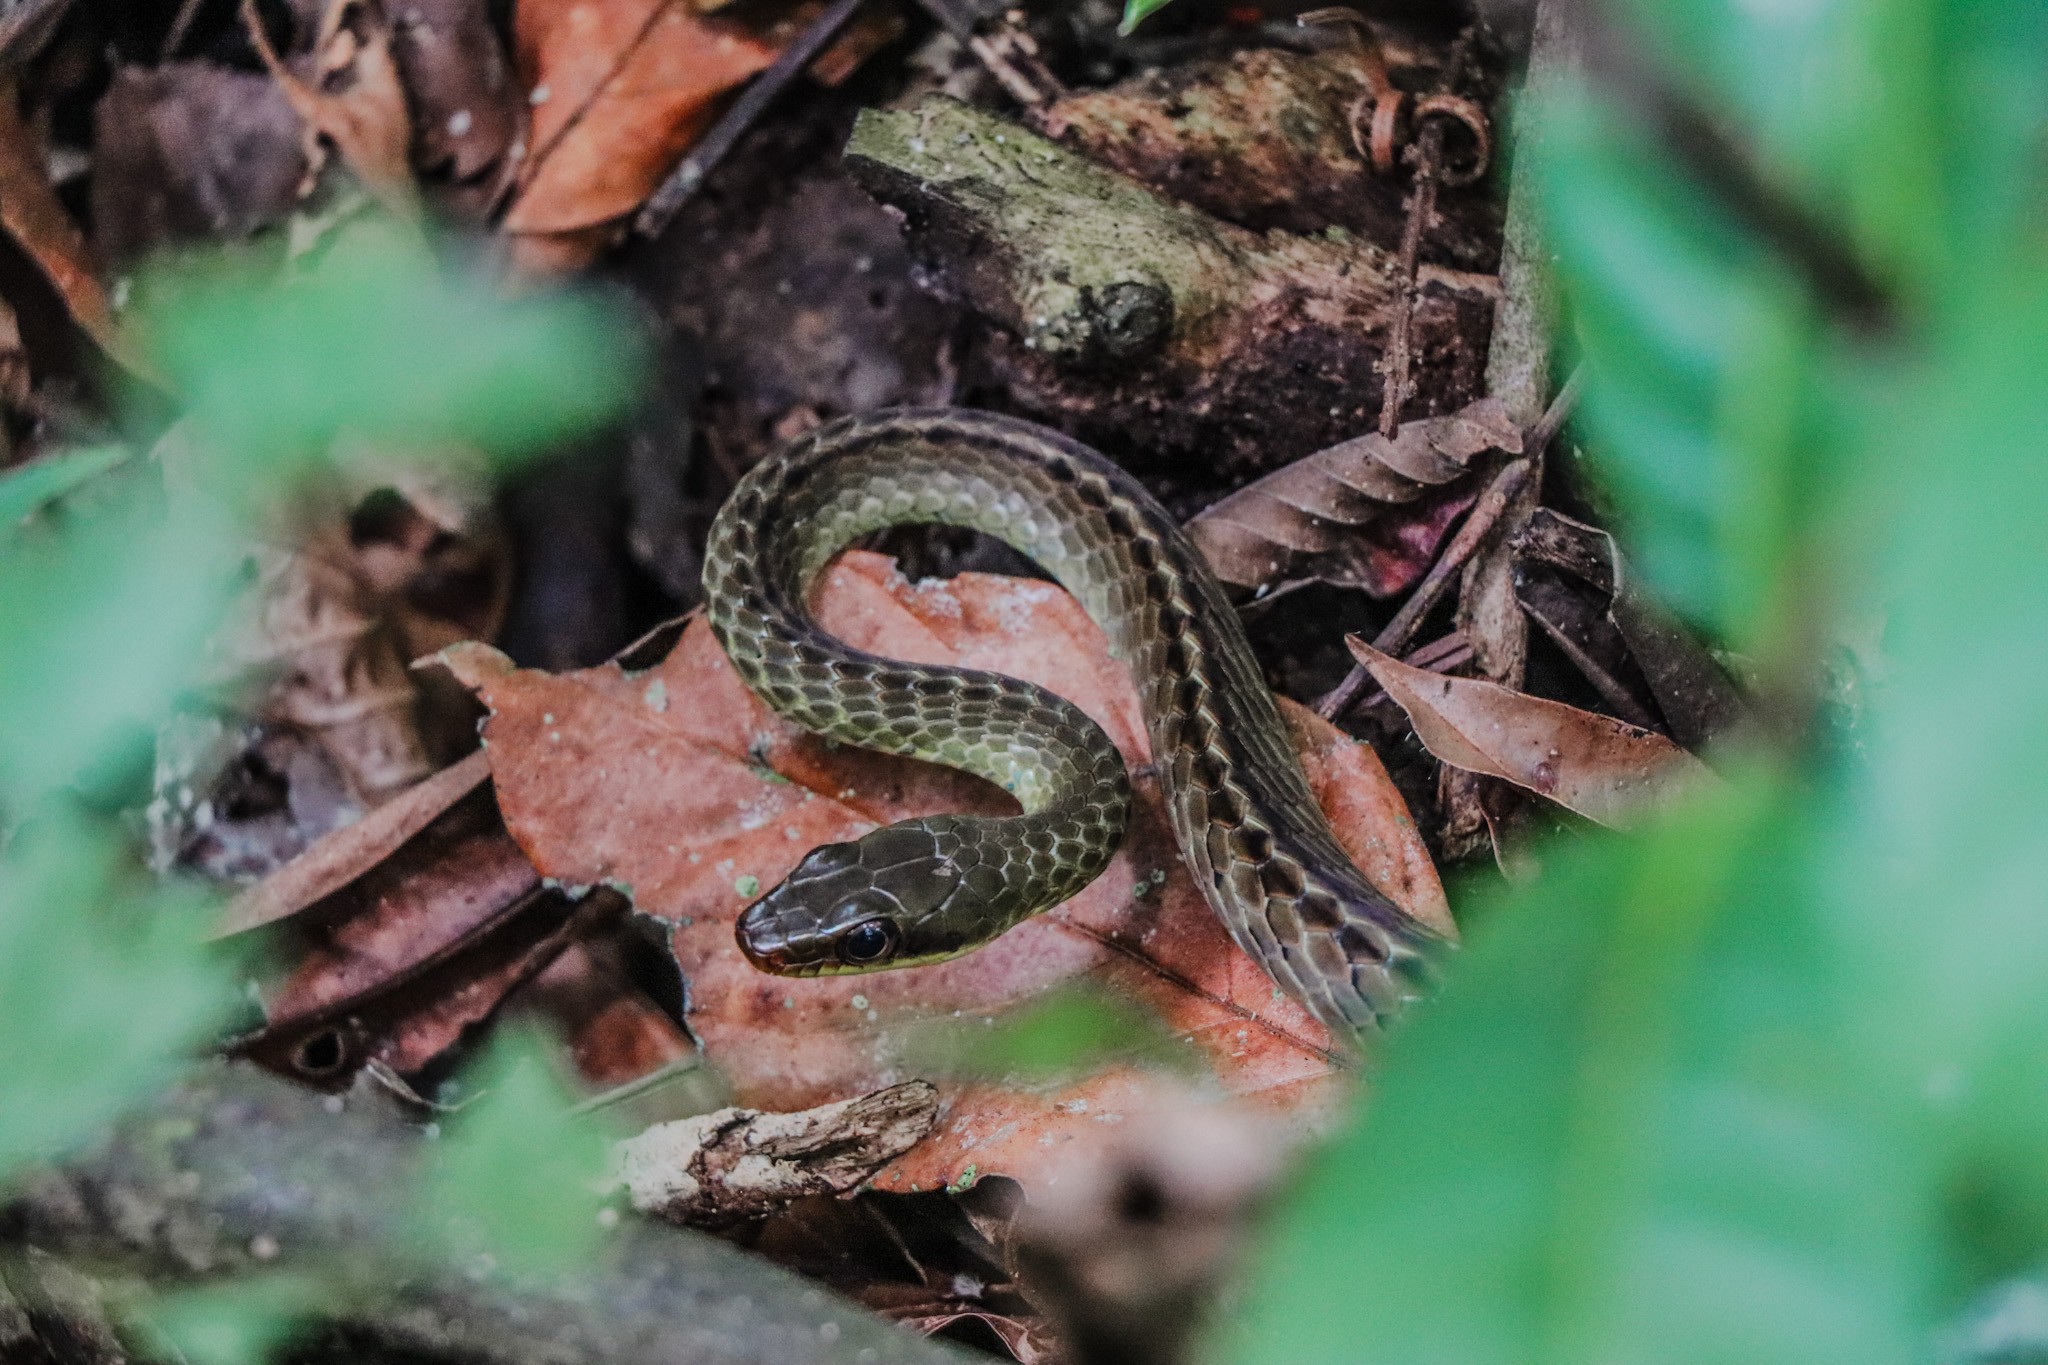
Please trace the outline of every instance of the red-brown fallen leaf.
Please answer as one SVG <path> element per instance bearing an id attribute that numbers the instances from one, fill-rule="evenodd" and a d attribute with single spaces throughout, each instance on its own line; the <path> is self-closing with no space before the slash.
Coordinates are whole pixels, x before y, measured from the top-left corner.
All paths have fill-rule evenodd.
<path id="1" fill-rule="evenodd" d="M 378 1060 L 404 1075 L 418 1070 L 495 1009 L 506 994 L 551 962 L 569 941 L 564 928 L 578 912 L 559 892 L 549 891 L 502 826 L 487 784 L 468 789 L 394 847 L 315 902 L 317 910 L 292 924 L 304 947 L 287 976 L 265 989 L 266 1027 L 240 1041 L 239 1052 L 309 1083 L 344 1085 L 366 1061 Z M 343 830 L 336 837 L 337 847 L 369 847 Z"/>
<path id="2" fill-rule="evenodd" d="M 612 942 L 573 945 L 533 981 L 523 998 L 531 1007 L 551 1018 L 568 1046 L 579 1077 L 596 1092 L 608 1091 L 693 1057 L 695 1048 L 673 1019 L 633 983 Z"/>
<path id="3" fill-rule="evenodd" d="M 731 19 L 702 15 L 681 0 L 527 0 L 518 7 L 515 24 L 519 68 L 532 108 L 526 165 L 503 229 L 510 234 L 561 233 L 613 220 L 637 208 L 709 122 L 716 99 L 771 63 L 779 46 Z"/>
<path id="4" fill-rule="evenodd" d="M 1354 636 L 1346 639 L 1351 651 L 1409 717 L 1419 738 L 1435 757 L 1456 768 L 1505 779 L 1603 824 L 1621 826 L 1713 776 L 1702 762 L 1661 735 L 1607 717 L 1479 679 L 1455 678 L 1413 667 L 1378 651 Z"/>
<path id="5" fill-rule="evenodd" d="M 770 977 L 748 965 L 732 938 L 736 915 L 810 849 L 916 813 L 1015 809 L 995 788 L 955 772 L 823 743 L 774 716 L 745 689 L 700 619 L 658 666 L 635 674 L 613 665 L 562 675 L 519 670 L 487 646 L 459 645 L 440 656 L 490 707 L 485 738 L 506 826 L 543 873 L 566 882 L 629 886 L 640 909 L 672 920 L 696 1033 L 745 1106 L 791 1109 L 847 1097 L 901 1080 L 931 1020 L 984 1018 L 1079 976 L 1150 1008 L 1216 1072 L 1225 1091 L 1280 1112 L 1314 1111 L 1335 1092 L 1329 1033 L 1233 945 L 1186 875 L 1150 779 L 1140 779 L 1133 829 L 1109 870 L 1073 900 L 954 962 L 866 975 L 805 980 Z M 852 645 L 900 659 L 991 669 L 1052 686 L 1100 722 L 1135 766 L 1148 758 L 1135 692 L 1095 626 L 1069 596 L 1048 584 L 971 573 L 945 583 L 908 584 L 884 557 L 854 552 L 828 572 L 815 599 L 819 621 Z M 947 1085 L 941 1128 L 875 1179 L 881 1189 L 930 1188 L 979 1173 L 1042 1180 L 1066 1143 L 1082 1140 L 1152 1093 L 1149 1074 L 1120 1069 L 1029 1094 L 1000 1085 Z M 1295 723 L 1317 737 L 1304 756 L 1318 790 L 1333 794 L 1338 835 L 1374 882 L 1436 928 L 1451 930 L 1445 898 L 1405 808 L 1371 751 L 1296 709 Z"/>
<path id="6" fill-rule="evenodd" d="M 0 78 L 0 224 L 59 294 L 72 321 L 113 360 L 153 383 L 160 382 L 120 335 L 85 238 L 53 188 L 39 141 L 20 116 L 14 80 Z"/>

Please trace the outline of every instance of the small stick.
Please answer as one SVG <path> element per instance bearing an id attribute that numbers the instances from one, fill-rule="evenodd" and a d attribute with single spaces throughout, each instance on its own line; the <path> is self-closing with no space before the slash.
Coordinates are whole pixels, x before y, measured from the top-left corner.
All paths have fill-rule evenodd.
<path id="1" fill-rule="evenodd" d="M 1382 436 L 1392 440 L 1409 394 L 1412 363 L 1412 318 L 1418 298 L 1417 279 L 1422 238 L 1434 216 L 1445 134 L 1440 119 L 1424 121 L 1414 143 L 1415 165 L 1413 192 L 1404 231 L 1398 270 L 1401 295 L 1388 346 L 1379 430 Z M 1438 81 L 1438 93 L 1449 94 L 1456 89 L 1475 31 L 1468 27 L 1453 47 Z"/>
<path id="2" fill-rule="evenodd" d="M 1379 428 L 1381 436 L 1392 439 L 1398 428 L 1410 385 L 1412 319 L 1418 293 L 1416 285 L 1423 228 L 1434 214 L 1438 167 L 1442 144 L 1442 128 L 1433 121 L 1424 127 L 1416 143 L 1418 162 L 1397 272 L 1401 294 L 1388 345 Z"/>
<path id="3" fill-rule="evenodd" d="M 1535 460 L 1540 458 L 1575 409 L 1584 386 L 1583 365 L 1577 369 L 1524 439 L 1525 456 L 1504 467 L 1481 495 L 1459 531 L 1403 607 L 1373 641 L 1374 649 L 1396 656 L 1454 576 L 1476 550 L 1528 478 Z M 1336 720 L 1356 702 L 1370 676 L 1363 665 L 1355 665 L 1340 684 L 1318 700 L 1314 709 L 1326 719 Z"/>
<path id="4" fill-rule="evenodd" d="M 158 61 L 160 65 L 171 60 L 182 47 L 192 25 L 206 0 L 183 0 L 159 49 Z"/>
<path id="5" fill-rule="evenodd" d="M 1373 641 L 1373 648 L 1397 656 L 1414 630 L 1473 552 L 1477 549 L 1529 477 L 1531 462 L 1520 458 L 1503 468 L 1480 496 L 1461 529 L 1402 608 Z M 1315 710 L 1326 719 L 1336 720 L 1354 702 L 1370 676 L 1363 665 L 1355 665 L 1340 684 L 1317 702 Z"/>
<path id="6" fill-rule="evenodd" d="M 863 0 L 835 0 L 759 75 L 648 199 L 634 220 L 634 233 L 647 238 L 658 237 L 711 173 L 793 79 L 835 40 L 861 8 Z"/>

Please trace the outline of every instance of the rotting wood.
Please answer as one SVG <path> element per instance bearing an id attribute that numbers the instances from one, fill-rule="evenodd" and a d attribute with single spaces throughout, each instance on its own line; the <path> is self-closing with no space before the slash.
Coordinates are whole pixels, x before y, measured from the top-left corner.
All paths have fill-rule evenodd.
<path id="1" fill-rule="evenodd" d="M 1260 48 L 1165 71 L 1150 71 L 1110 88 L 1077 92 L 1057 102 L 1036 121 L 1047 136 L 1184 203 L 1248 229 L 1319 233 L 1334 228 L 1386 246 L 1398 241 L 1403 229 L 1405 179 L 1375 174 L 1354 145 L 1347 113 L 1368 90 L 1358 57 L 1346 47 L 1310 54 Z M 1497 192 L 1484 185 L 1444 192 L 1423 240 L 1423 279 L 1429 280 L 1432 266 L 1488 275 L 1499 261 L 1501 218 Z"/>
<path id="2" fill-rule="evenodd" d="M 864 112 L 847 146 L 846 165 L 868 192 L 907 215 L 914 246 L 971 305 L 1006 327 L 1015 341 L 996 347 L 1015 394 L 1030 406 L 1118 444 L 1169 455 L 1200 451 L 1205 460 L 1243 473 L 1337 442 L 1374 425 L 1381 385 L 1377 376 L 1397 298 L 1389 254 L 1370 242 L 1247 231 L 1177 203 L 1012 123 L 934 96 L 905 112 Z M 1483 290 L 1453 290 L 1439 282 L 1424 286 L 1416 313 L 1416 416 L 1455 408 L 1474 395 L 1492 302 Z"/>
<path id="3" fill-rule="evenodd" d="M 636 1209 L 678 1224 L 718 1227 L 764 1215 L 802 1196 L 847 1193 L 925 1136 L 938 1121 L 938 1091 L 926 1081 L 909 1081 L 848 1100 L 785 1114 L 733 1108 L 656 1125 L 614 1146 L 614 1166 Z"/>

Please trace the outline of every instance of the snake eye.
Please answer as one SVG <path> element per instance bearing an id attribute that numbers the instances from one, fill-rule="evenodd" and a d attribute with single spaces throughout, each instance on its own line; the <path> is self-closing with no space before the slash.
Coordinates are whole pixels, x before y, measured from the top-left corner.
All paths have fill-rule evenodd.
<path id="1" fill-rule="evenodd" d="M 899 932 L 894 922 L 886 917 L 877 917 L 855 924 L 842 935 L 838 943 L 838 955 L 847 965 L 871 965 L 885 960 L 895 952 L 899 939 Z"/>

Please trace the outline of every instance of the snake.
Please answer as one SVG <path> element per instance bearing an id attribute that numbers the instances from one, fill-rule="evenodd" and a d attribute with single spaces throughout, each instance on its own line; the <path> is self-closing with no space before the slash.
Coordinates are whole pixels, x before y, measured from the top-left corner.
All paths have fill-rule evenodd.
<path id="1" fill-rule="evenodd" d="M 826 740 L 962 769 L 1005 788 L 1021 809 L 1016 815 L 936 814 L 879 827 L 854 840 L 820 845 L 739 914 L 735 934 L 747 960 L 765 973 L 804 977 L 923 965 L 959 956 L 1073 896 L 1105 870 L 1122 841 L 1133 802 L 1131 778 L 1113 741 L 1081 708 L 1045 688 L 995 672 L 895 661 L 848 646 L 816 623 L 807 596 L 830 561 L 859 536 L 905 524 L 965 526 L 1006 543 L 1041 567 L 1091 615 L 1136 685 L 1169 822 L 1185 865 L 1232 940 L 1284 990 L 1332 1028 L 1356 1037 L 1429 990 L 1447 937 L 1401 910 L 1345 854 L 1314 795 L 1234 605 L 1178 521 L 1130 474 L 1100 453 L 1056 431 L 1001 414 L 953 408 L 891 410 L 840 419 L 797 437 L 747 470 L 715 517 L 703 563 L 705 616 L 742 682 L 779 715 Z"/>

